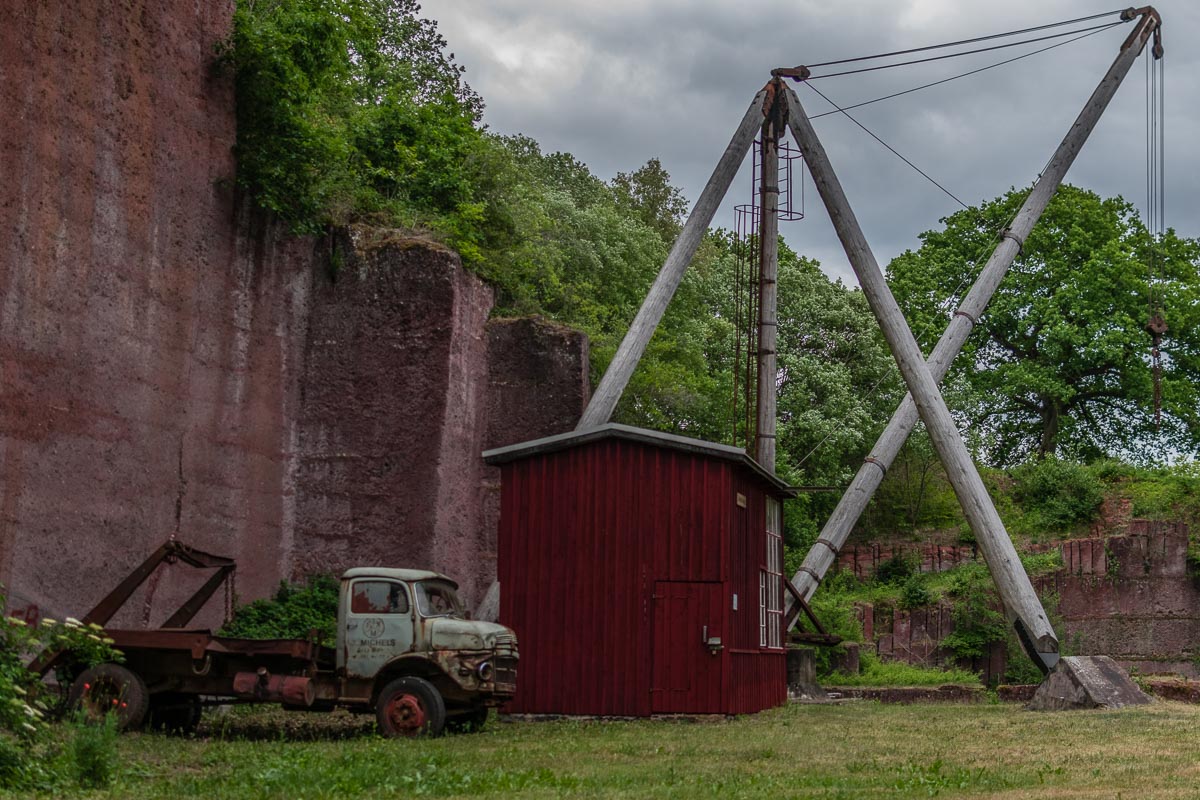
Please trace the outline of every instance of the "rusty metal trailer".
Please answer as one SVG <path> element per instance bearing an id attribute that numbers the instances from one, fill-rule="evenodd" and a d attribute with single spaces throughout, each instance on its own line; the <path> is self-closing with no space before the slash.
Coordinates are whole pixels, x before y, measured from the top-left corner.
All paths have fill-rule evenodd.
<path id="1" fill-rule="evenodd" d="M 159 629 L 103 628 L 124 657 L 124 663 L 106 663 L 74 671 L 61 652 L 45 654 L 30 666 L 43 675 L 57 666 L 70 682 L 68 703 L 95 715 L 113 712 L 123 730 L 144 725 L 163 730 L 188 733 L 198 725 L 203 706 L 240 702 L 277 703 L 290 710 L 329 711 L 338 707 L 376 715 L 382 733 L 395 736 L 438 734 L 443 728 L 468 729 L 482 725 L 490 708 L 509 700 L 515 692 L 517 644 L 510 630 L 490 623 L 476 623 L 418 610 L 418 597 L 424 598 L 423 582 L 453 590 L 454 582 L 436 573 L 410 570 L 354 569 L 345 573 L 339 609 L 339 628 L 361 628 L 366 638 L 354 638 L 345 630 L 345 664 L 339 663 L 339 650 L 311 638 L 261 640 L 219 636 L 208 630 L 183 628 L 236 569 L 232 560 L 204 553 L 172 539 L 164 544 L 81 620 L 85 624 L 105 625 L 160 563 L 181 563 L 200 568 L 216 568 L 216 573 Z M 394 600 L 403 600 L 403 608 L 370 605 L 370 593 L 383 587 Z M 370 674 L 352 668 L 357 648 L 374 657 Z M 392 637 L 407 623 L 410 628 L 406 643 L 378 637 L 389 630 Z"/>

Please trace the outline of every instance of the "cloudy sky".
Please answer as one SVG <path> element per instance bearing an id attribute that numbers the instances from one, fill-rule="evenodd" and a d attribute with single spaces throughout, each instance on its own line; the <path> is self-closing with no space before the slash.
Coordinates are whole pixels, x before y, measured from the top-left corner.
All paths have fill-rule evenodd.
<path id="1" fill-rule="evenodd" d="M 899 50 L 1018 29 L 1111 11 L 1116 4 L 1075 0 L 1012 0 L 1006 3 L 949 0 L 424 0 L 422 15 L 435 19 L 471 84 L 486 100 L 485 122 L 496 132 L 532 135 L 547 151 L 568 150 L 606 179 L 658 157 L 691 202 L 695 200 L 755 92 L 768 80 L 771 69 Z M 970 205 L 1033 181 L 1135 24 L 1128 23 L 1015 63 L 851 112 L 859 121 Z M 813 122 L 881 264 L 917 243 L 917 235 L 960 206 L 843 117 L 835 114 Z M 1200 57 L 1190 45 L 1200 36 L 1200 7 L 1192 2 L 1169 1 L 1157 6 L 1164 19 L 1166 109 L 1167 223 L 1186 236 L 1200 236 L 1198 161 L 1192 136 L 1200 117 Z M 1137 62 L 1068 176 L 1068 181 L 1145 206 L 1145 56 Z M 1063 41 L 1059 39 L 1017 48 L 819 81 L 815 86 L 843 106 L 928 83 Z M 805 220 L 783 224 L 781 233 L 796 250 L 820 260 L 829 275 L 854 279 L 810 182 Z M 749 168 L 744 169 L 713 225 L 733 227 L 733 204 L 749 202 Z M 831 108 L 807 86 L 795 87 L 810 117 Z M 1077 28 L 1116 20 L 1116 15 Z"/>

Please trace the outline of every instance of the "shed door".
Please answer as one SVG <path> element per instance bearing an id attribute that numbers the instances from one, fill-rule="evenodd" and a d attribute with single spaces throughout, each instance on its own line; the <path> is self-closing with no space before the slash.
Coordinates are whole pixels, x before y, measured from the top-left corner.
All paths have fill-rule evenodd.
<path id="1" fill-rule="evenodd" d="M 723 585 L 718 583 L 682 582 L 659 582 L 655 583 L 654 606 L 652 693 L 652 713 L 721 713 L 722 651 L 711 649 L 706 640 L 717 638 L 724 642 L 723 619 Z"/>

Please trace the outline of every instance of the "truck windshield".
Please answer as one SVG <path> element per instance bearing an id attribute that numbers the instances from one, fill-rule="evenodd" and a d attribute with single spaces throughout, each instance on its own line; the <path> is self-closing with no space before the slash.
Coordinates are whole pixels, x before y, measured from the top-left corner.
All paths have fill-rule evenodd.
<path id="1" fill-rule="evenodd" d="M 421 614 L 426 617 L 445 616 L 465 618 L 464 609 L 453 587 L 446 582 L 430 580 L 416 583 L 416 594 Z"/>

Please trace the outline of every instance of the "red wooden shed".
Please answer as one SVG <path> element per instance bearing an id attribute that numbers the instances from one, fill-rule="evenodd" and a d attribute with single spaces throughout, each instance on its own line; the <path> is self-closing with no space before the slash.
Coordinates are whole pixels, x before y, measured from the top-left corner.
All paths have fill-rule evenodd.
<path id="1" fill-rule="evenodd" d="M 501 622 L 516 629 L 520 645 L 518 692 L 508 710 L 519 713 L 643 716 L 662 713 L 749 713 L 784 703 L 786 694 L 782 583 L 781 500 L 793 492 L 739 448 L 613 424 L 487 451 L 484 459 L 503 468 L 498 562 Z"/>

